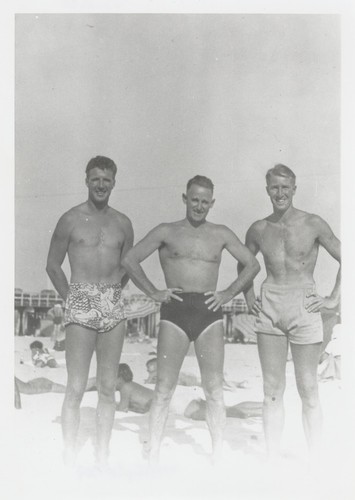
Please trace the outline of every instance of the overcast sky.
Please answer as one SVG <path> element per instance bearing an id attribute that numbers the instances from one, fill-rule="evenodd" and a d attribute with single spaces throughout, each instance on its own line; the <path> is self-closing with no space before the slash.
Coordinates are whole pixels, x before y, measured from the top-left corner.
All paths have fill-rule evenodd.
<path id="1" fill-rule="evenodd" d="M 131 217 L 137 241 L 159 222 L 183 219 L 184 209 L 181 199 L 187 180 L 196 174 L 208 175 L 214 181 L 216 203 L 208 218 L 213 222 L 227 224 L 243 241 L 249 224 L 271 213 L 271 205 L 265 191 L 265 171 L 276 163 L 283 162 L 296 172 L 298 189 L 294 202 L 295 206 L 324 217 L 339 237 L 340 229 L 340 19 L 339 15 L 145 14 L 18 14 L 16 18 L 16 145 L 16 262 L 15 285 L 28 291 L 38 291 L 49 286 L 44 267 L 51 235 L 60 214 L 87 198 L 84 172 L 88 159 L 99 154 L 111 157 L 118 165 L 118 179 L 109 204 Z M 328 293 L 333 286 L 337 265 L 322 251 L 316 273 L 320 293 Z M 225 286 L 235 278 L 236 265 L 227 255 L 222 261 L 219 286 Z M 158 285 L 164 284 L 155 255 L 147 260 L 144 267 Z"/>

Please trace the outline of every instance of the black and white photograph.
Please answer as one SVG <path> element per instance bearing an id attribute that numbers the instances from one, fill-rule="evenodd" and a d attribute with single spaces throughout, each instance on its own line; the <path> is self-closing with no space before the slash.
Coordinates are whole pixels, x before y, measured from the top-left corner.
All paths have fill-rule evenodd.
<path id="1" fill-rule="evenodd" d="M 144 2 L 133 7 L 126 2 L 59 5 L 22 3 L 6 17 L 12 19 L 13 73 L 10 83 L 13 135 L 8 138 L 11 152 L 4 167 L 14 178 L 13 273 L 5 293 L 9 319 L 6 337 L 7 376 L 10 380 L 9 410 L 12 429 L 3 445 L 6 498 L 101 499 L 277 499 L 328 500 L 353 498 L 351 476 L 354 465 L 354 423 L 352 359 L 354 355 L 349 278 L 341 268 L 344 227 L 351 226 L 353 195 L 345 182 L 351 134 L 345 120 L 354 100 L 346 101 L 349 21 L 352 11 L 346 2 L 332 8 L 274 9 L 271 1 L 263 8 L 195 2 Z M 351 199 L 345 210 L 342 201 Z"/>

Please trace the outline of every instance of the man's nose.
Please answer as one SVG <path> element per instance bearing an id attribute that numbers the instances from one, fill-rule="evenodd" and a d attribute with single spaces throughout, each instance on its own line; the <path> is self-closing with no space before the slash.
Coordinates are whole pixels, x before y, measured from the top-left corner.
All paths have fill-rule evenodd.
<path id="1" fill-rule="evenodd" d="M 99 181 L 99 186 L 101 189 L 104 185 L 103 181 L 101 178 Z"/>

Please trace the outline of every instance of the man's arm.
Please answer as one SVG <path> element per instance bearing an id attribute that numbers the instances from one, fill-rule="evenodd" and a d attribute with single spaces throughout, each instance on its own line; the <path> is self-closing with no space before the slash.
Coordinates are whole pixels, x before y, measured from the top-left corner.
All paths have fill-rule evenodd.
<path id="1" fill-rule="evenodd" d="M 341 269 L 341 245 L 339 239 L 334 234 L 328 224 L 324 220 L 319 217 L 315 217 L 315 223 L 317 228 L 319 244 L 324 247 L 327 252 L 339 263 L 339 267 L 334 287 L 329 297 L 325 297 L 317 296 L 309 302 L 306 308 L 309 312 L 317 312 L 321 309 L 332 309 L 338 306 L 340 302 Z"/>
<path id="2" fill-rule="evenodd" d="M 121 252 L 121 262 L 129 250 L 133 247 L 134 235 L 133 228 L 130 220 L 128 219 L 127 221 L 125 233 L 125 238 L 123 246 Z M 122 288 L 123 289 L 129 281 L 129 277 L 127 273 L 125 273 L 120 280 Z"/>
<path id="3" fill-rule="evenodd" d="M 255 257 L 259 251 L 257 223 L 255 223 L 247 230 L 245 245 L 251 252 Z M 243 291 L 248 308 L 250 313 L 258 314 L 260 308 L 260 304 L 258 300 L 255 295 L 254 287 L 252 282 L 249 286 L 245 287 Z M 243 265 L 239 261 L 238 266 L 238 273 L 243 272 Z"/>
<path id="4" fill-rule="evenodd" d="M 159 291 L 148 278 L 140 264 L 143 261 L 164 244 L 164 239 L 166 232 L 166 224 L 161 224 L 152 230 L 139 242 L 131 249 L 127 253 L 122 261 L 122 265 L 135 285 L 147 295 L 157 302 L 166 302 L 172 297 L 180 301 L 183 300 L 172 292 L 179 290 L 177 288 L 173 288 L 166 290 Z"/>
<path id="5" fill-rule="evenodd" d="M 48 254 L 46 270 L 55 288 L 61 297 L 66 300 L 69 287 L 67 279 L 61 267 L 68 249 L 70 234 L 70 229 L 71 225 L 67 214 L 64 214 L 59 220 L 52 237 Z"/>
<path id="6" fill-rule="evenodd" d="M 242 269 L 237 278 L 226 290 L 219 292 L 206 292 L 206 294 L 213 295 L 205 303 L 210 305 L 208 308 L 215 311 L 224 304 L 231 300 L 235 296 L 239 294 L 245 288 L 251 285 L 254 278 L 260 270 L 260 266 L 255 257 L 246 246 L 242 244 L 238 237 L 229 229 L 225 227 L 225 243 L 224 248 L 242 265 Z"/>

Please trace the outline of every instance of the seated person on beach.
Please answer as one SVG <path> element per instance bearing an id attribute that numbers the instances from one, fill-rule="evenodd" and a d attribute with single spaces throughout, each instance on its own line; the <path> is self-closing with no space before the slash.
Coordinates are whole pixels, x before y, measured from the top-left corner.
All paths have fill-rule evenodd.
<path id="1" fill-rule="evenodd" d="M 133 381 L 133 374 L 128 364 L 120 363 L 118 369 L 116 384 L 116 391 L 120 391 L 120 399 L 119 403 L 116 403 L 116 411 L 132 411 L 138 413 L 145 413 L 149 410 L 153 394 L 153 390 L 147 388 Z M 96 377 L 93 377 L 88 380 L 86 391 L 97 391 L 96 381 Z"/>
<path id="2" fill-rule="evenodd" d="M 329 341 L 320 357 L 318 369 L 318 376 L 320 380 L 324 381 L 328 380 L 341 379 L 341 324 L 336 324 L 333 328 L 333 332 L 331 336 L 331 340 Z"/>
<path id="3" fill-rule="evenodd" d="M 32 354 L 32 358 L 33 364 L 37 367 L 43 367 L 47 366 L 51 368 L 55 368 L 58 366 L 56 361 L 54 357 L 49 353 L 47 349 L 43 347 L 43 343 L 39 341 L 33 341 L 29 346 L 31 350 Z"/>
<path id="4" fill-rule="evenodd" d="M 116 411 L 124 411 L 122 412 L 132 411 L 138 413 L 145 413 L 149 411 L 154 392 L 154 391 L 143 386 L 133 381 L 133 374 L 130 368 L 127 364 L 122 363 L 119 366 L 118 376 L 116 386 L 117 389 L 120 393 L 120 399 L 119 403 L 116 403 Z"/>
<path id="5" fill-rule="evenodd" d="M 239 418 L 244 419 L 252 417 L 262 417 L 262 402 L 258 402 L 246 401 L 237 404 L 226 408 L 226 417 L 235 418 Z M 196 420 L 206 420 L 206 401 L 200 398 L 191 401 L 187 406 L 184 412 L 184 416 L 191 419 Z"/>
<path id="6" fill-rule="evenodd" d="M 39 377 L 25 382 L 16 377 L 15 378 L 15 388 L 17 387 L 19 393 L 28 394 L 37 394 L 53 392 L 58 393 L 64 393 L 66 389 L 66 386 L 61 384 L 56 383 L 47 378 L 43 377 Z"/>
<path id="7" fill-rule="evenodd" d="M 201 380 L 193 374 L 190 373 L 180 372 L 178 376 L 178 380 L 177 384 L 183 386 L 201 386 Z M 147 383 L 155 384 L 157 377 L 157 358 L 152 358 L 147 361 L 146 365 L 148 373 L 148 378 L 144 381 Z M 233 390 L 236 388 L 246 388 L 249 383 L 245 380 L 240 382 L 232 381 L 226 381 L 224 378 L 223 383 L 223 390 Z"/>

